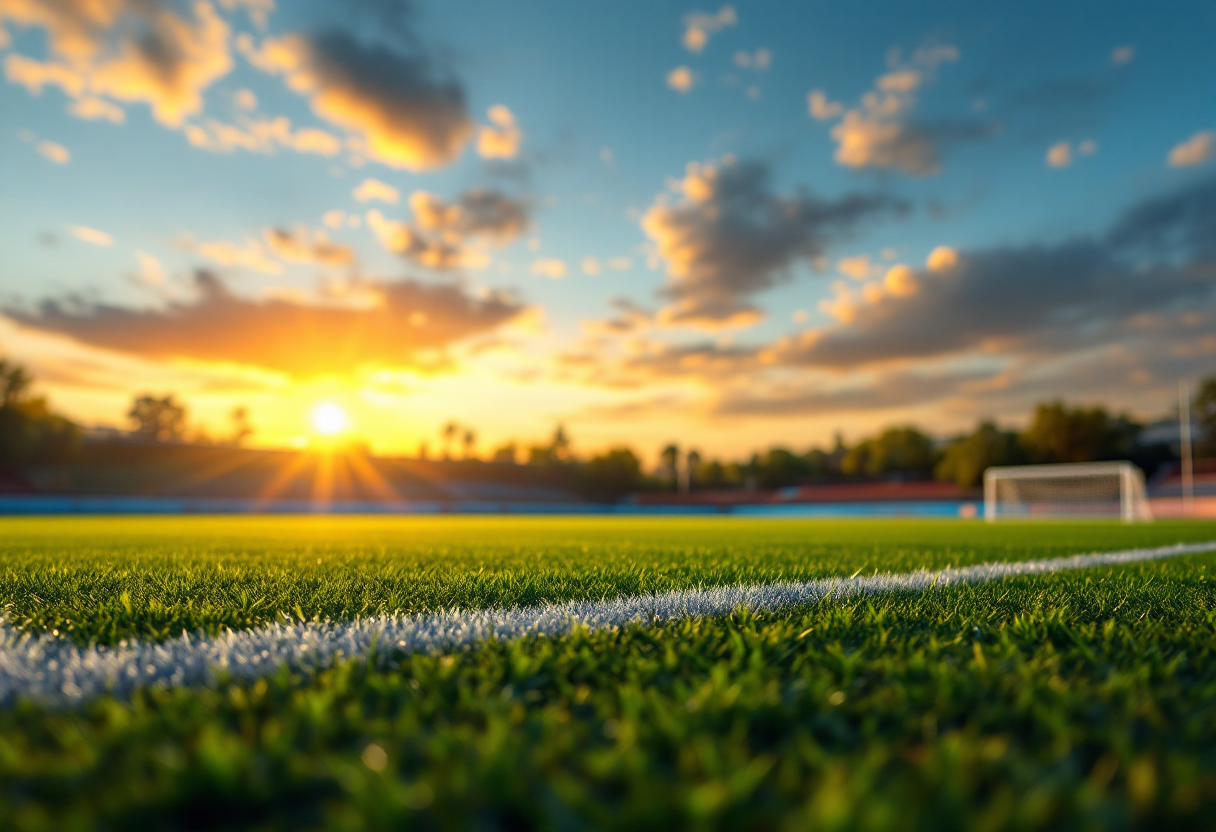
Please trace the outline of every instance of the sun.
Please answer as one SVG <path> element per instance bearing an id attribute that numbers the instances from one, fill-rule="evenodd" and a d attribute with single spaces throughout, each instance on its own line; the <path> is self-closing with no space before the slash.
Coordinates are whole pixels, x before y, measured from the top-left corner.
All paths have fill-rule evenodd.
<path id="1" fill-rule="evenodd" d="M 336 404 L 325 402 L 315 406 L 311 413 L 311 422 L 316 432 L 324 436 L 334 436 L 344 431 L 348 426 L 348 419 L 344 410 Z"/>

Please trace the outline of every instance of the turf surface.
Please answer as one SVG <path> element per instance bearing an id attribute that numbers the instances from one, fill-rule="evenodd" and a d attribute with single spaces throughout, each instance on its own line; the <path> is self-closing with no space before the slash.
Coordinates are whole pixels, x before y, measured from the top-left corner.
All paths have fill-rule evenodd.
<path id="1" fill-rule="evenodd" d="M 564 637 L 488 644 L 442 656 L 404 656 L 385 670 L 350 661 L 328 670 L 200 690 L 146 690 L 128 702 L 99 699 L 76 711 L 54 712 L 27 703 L 0 713 L 0 829 L 393 829 L 407 828 L 1098 829 L 1212 828 L 1216 802 L 1216 555 L 1202 556 L 804 607 L 776 614 L 731 616 Z M 726 583 L 909 569 L 1216 539 L 1212 524 L 983 526 L 978 524 L 690 521 L 462 520 L 424 521 L 200 520 L 3 522 L 0 526 L 0 595 L 17 625 L 38 630 L 69 619 L 78 640 L 158 636 L 174 627 L 250 626 L 294 609 L 335 617 L 463 605 L 489 606 Z"/>
<path id="2" fill-rule="evenodd" d="M 112 644 L 124 638 L 160 640 L 191 632 L 256 627 L 281 618 L 335 620 L 378 614 L 511 606 L 639 594 L 694 587 L 797 580 L 1037 558 L 1216 539 L 1216 524 L 1158 524 L 1128 527 L 1110 523 L 992 526 L 951 522 L 847 522 L 733 519 L 503 518 L 161 518 L 0 519 L 0 601 L 7 622 L 29 632 L 57 632 L 80 643 Z"/>

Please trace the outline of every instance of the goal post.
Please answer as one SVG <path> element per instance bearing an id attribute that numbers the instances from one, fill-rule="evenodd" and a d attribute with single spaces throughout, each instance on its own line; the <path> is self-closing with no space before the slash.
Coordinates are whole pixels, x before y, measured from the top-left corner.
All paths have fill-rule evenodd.
<path id="1" fill-rule="evenodd" d="M 1126 522 L 1152 521 L 1153 517 L 1147 499 L 1143 472 L 1129 461 L 1109 462 L 990 467 L 984 474 L 985 519 L 989 522 L 1005 519 L 1031 519 L 1117 517 Z"/>

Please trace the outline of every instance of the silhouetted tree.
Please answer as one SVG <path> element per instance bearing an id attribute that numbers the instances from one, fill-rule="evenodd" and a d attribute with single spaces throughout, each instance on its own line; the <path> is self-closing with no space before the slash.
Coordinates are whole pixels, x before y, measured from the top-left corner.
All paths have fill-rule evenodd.
<path id="1" fill-rule="evenodd" d="M 1033 462 L 1044 463 L 1064 463 L 1116 459 L 1127 455 L 1132 449 L 1139 426 L 1126 416 L 1112 417 L 1103 407 L 1085 408 L 1069 408 L 1059 401 L 1037 405 L 1031 424 L 1021 435 L 1021 442 Z"/>
<path id="2" fill-rule="evenodd" d="M 250 422 L 248 410 L 245 406 L 238 406 L 231 411 L 230 418 L 233 428 L 228 442 L 234 446 L 241 446 L 254 432 Z"/>
<path id="3" fill-rule="evenodd" d="M 591 458 L 581 465 L 579 471 L 580 492 L 590 499 L 600 501 L 615 501 L 639 490 L 645 482 L 639 460 L 630 448 L 622 447 L 615 447 L 603 454 Z"/>
<path id="4" fill-rule="evenodd" d="M 451 446 L 459 430 L 459 425 L 454 421 L 449 421 L 442 427 L 442 433 L 444 444 L 444 459 L 451 459 Z"/>
<path id="5" fill-rule="evenodd" d="M 67 419 L 52 412 L 44 398 L 30 395 L 32 379 L 22 366 L 0 358 L 0 465 L 13 465 L 31 462 L 58 462 L 71 458 L 79 448 L 80 435 L 77 427 Z"/>
<path id="6" fill-rule="evenodd" d="M 678 444 L 672 443 L 664 447 L 660 453 L 660 465 L 665 477 L 675 486 L 678 486 L 679 449 Z"/>
<path id="7" fill-rule="evenodd" d="M 571 444 L 570 439 L 563 425 L 559 423 L 556 427 L 554 433 L 550 446 L 554 460 L 561 462 L 568 462 L 571 458 Z"/>
<path id="8" fill-rule="evenodd" d="M 172 395 L 159 398 L 149 395 L 135 397 L 131 408 L 127 415 L 134 425 L 133 434 L 151 441 L 169 441 L 180 440 L 184 434 L 186 423 L 186 411 L 184 406 L 175 401 Z"/>
<path id="9" fill-rule="evenodd" d="M 862 474 L 869 475 L 900 473 L 926 474 L 932 471 L 937 460 L 937 453 L 930 437 L 911 426 L 887 428 L 878 437 L 867 439 L 850 449 L 841 463 L 841 469 L 845 474 L 854 475 Z"/>
<path id="10" fill-rule="evenodd" d="M 980 484 L 985 470 L 991 466 L 1017 464 L 1025 461 L 1025 454 L 1016 432 L 999 430 L 992 422 L 982 422 L 973 433 L 950 444 L 946 449 L 942 459 L 935 469 L 935 477 L 940 480 L 953 482 L 963 488 L 975 487 Z"/>
<path id="11" fill-rule="evenodd" d="M 0 359 L 0 406 L 14 407 L 26 399 L 30 387 L 32 383 L 32 379 L 22 366 Z"/>
<path id="12" fill-rule="evenodd" d="M 465 459 L 471 459 L 474 447 L 476 443 L 476 432 L 471 428 L 464 431 L 463 438 L 463 454 Z"/>
<path id="13" fill-rule="evenodd" d="M 492 456 L 493 461 L 501 463 L 509 463 L 513 464 L 517 462 L 518 447 L 515 442 L 507 442 L 495 449 Z"/>
<path id="14" fill-rule="evenodd" d="M 687 452 L 685 460 L 685 475 L 684 490 L 689 492 L 699 476 L 702 460 L 700 452 L 696 449 L 692 449 Z"/>

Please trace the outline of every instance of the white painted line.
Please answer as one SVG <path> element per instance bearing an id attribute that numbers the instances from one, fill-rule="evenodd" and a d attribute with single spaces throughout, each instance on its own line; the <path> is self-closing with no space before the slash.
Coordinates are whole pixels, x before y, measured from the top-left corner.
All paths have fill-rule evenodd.
<path id="1" fill-rule="evenodd" d="M 1216 541 L 1202 543 L 1100 553 L 1036 561 L 993 563 L 944 570 L 690 590 L 595 601 L 578 601 L 540 606 L 378 617 L 335 623 L 304 622 L 245 631 L 229 631 L 217 637 L 186 636 L 164 643 L 130 642 L 114 647 L 78 647 L 56 636 L 22 634 L 0 619 L 0 706 L 26 698 L 52 705 L 71 705 L 105 693 L 127 696 L 136 688 L 149 685 L 184 686 L 212 683 L 217 669 L 243 681 L 271 675 L 285 666 L 295 669 L 317 668 L 345 657 L 413 652 L 438 653 L 493 638 L 510 639 L 533 635 L 562 636 L 580 627 L 594 630 L 729 613 L 737 609 L 770 610 L 824 600 L 894 592 L 923 592 L 932 588 L 1159 559 L 1216 550 Z"/>

